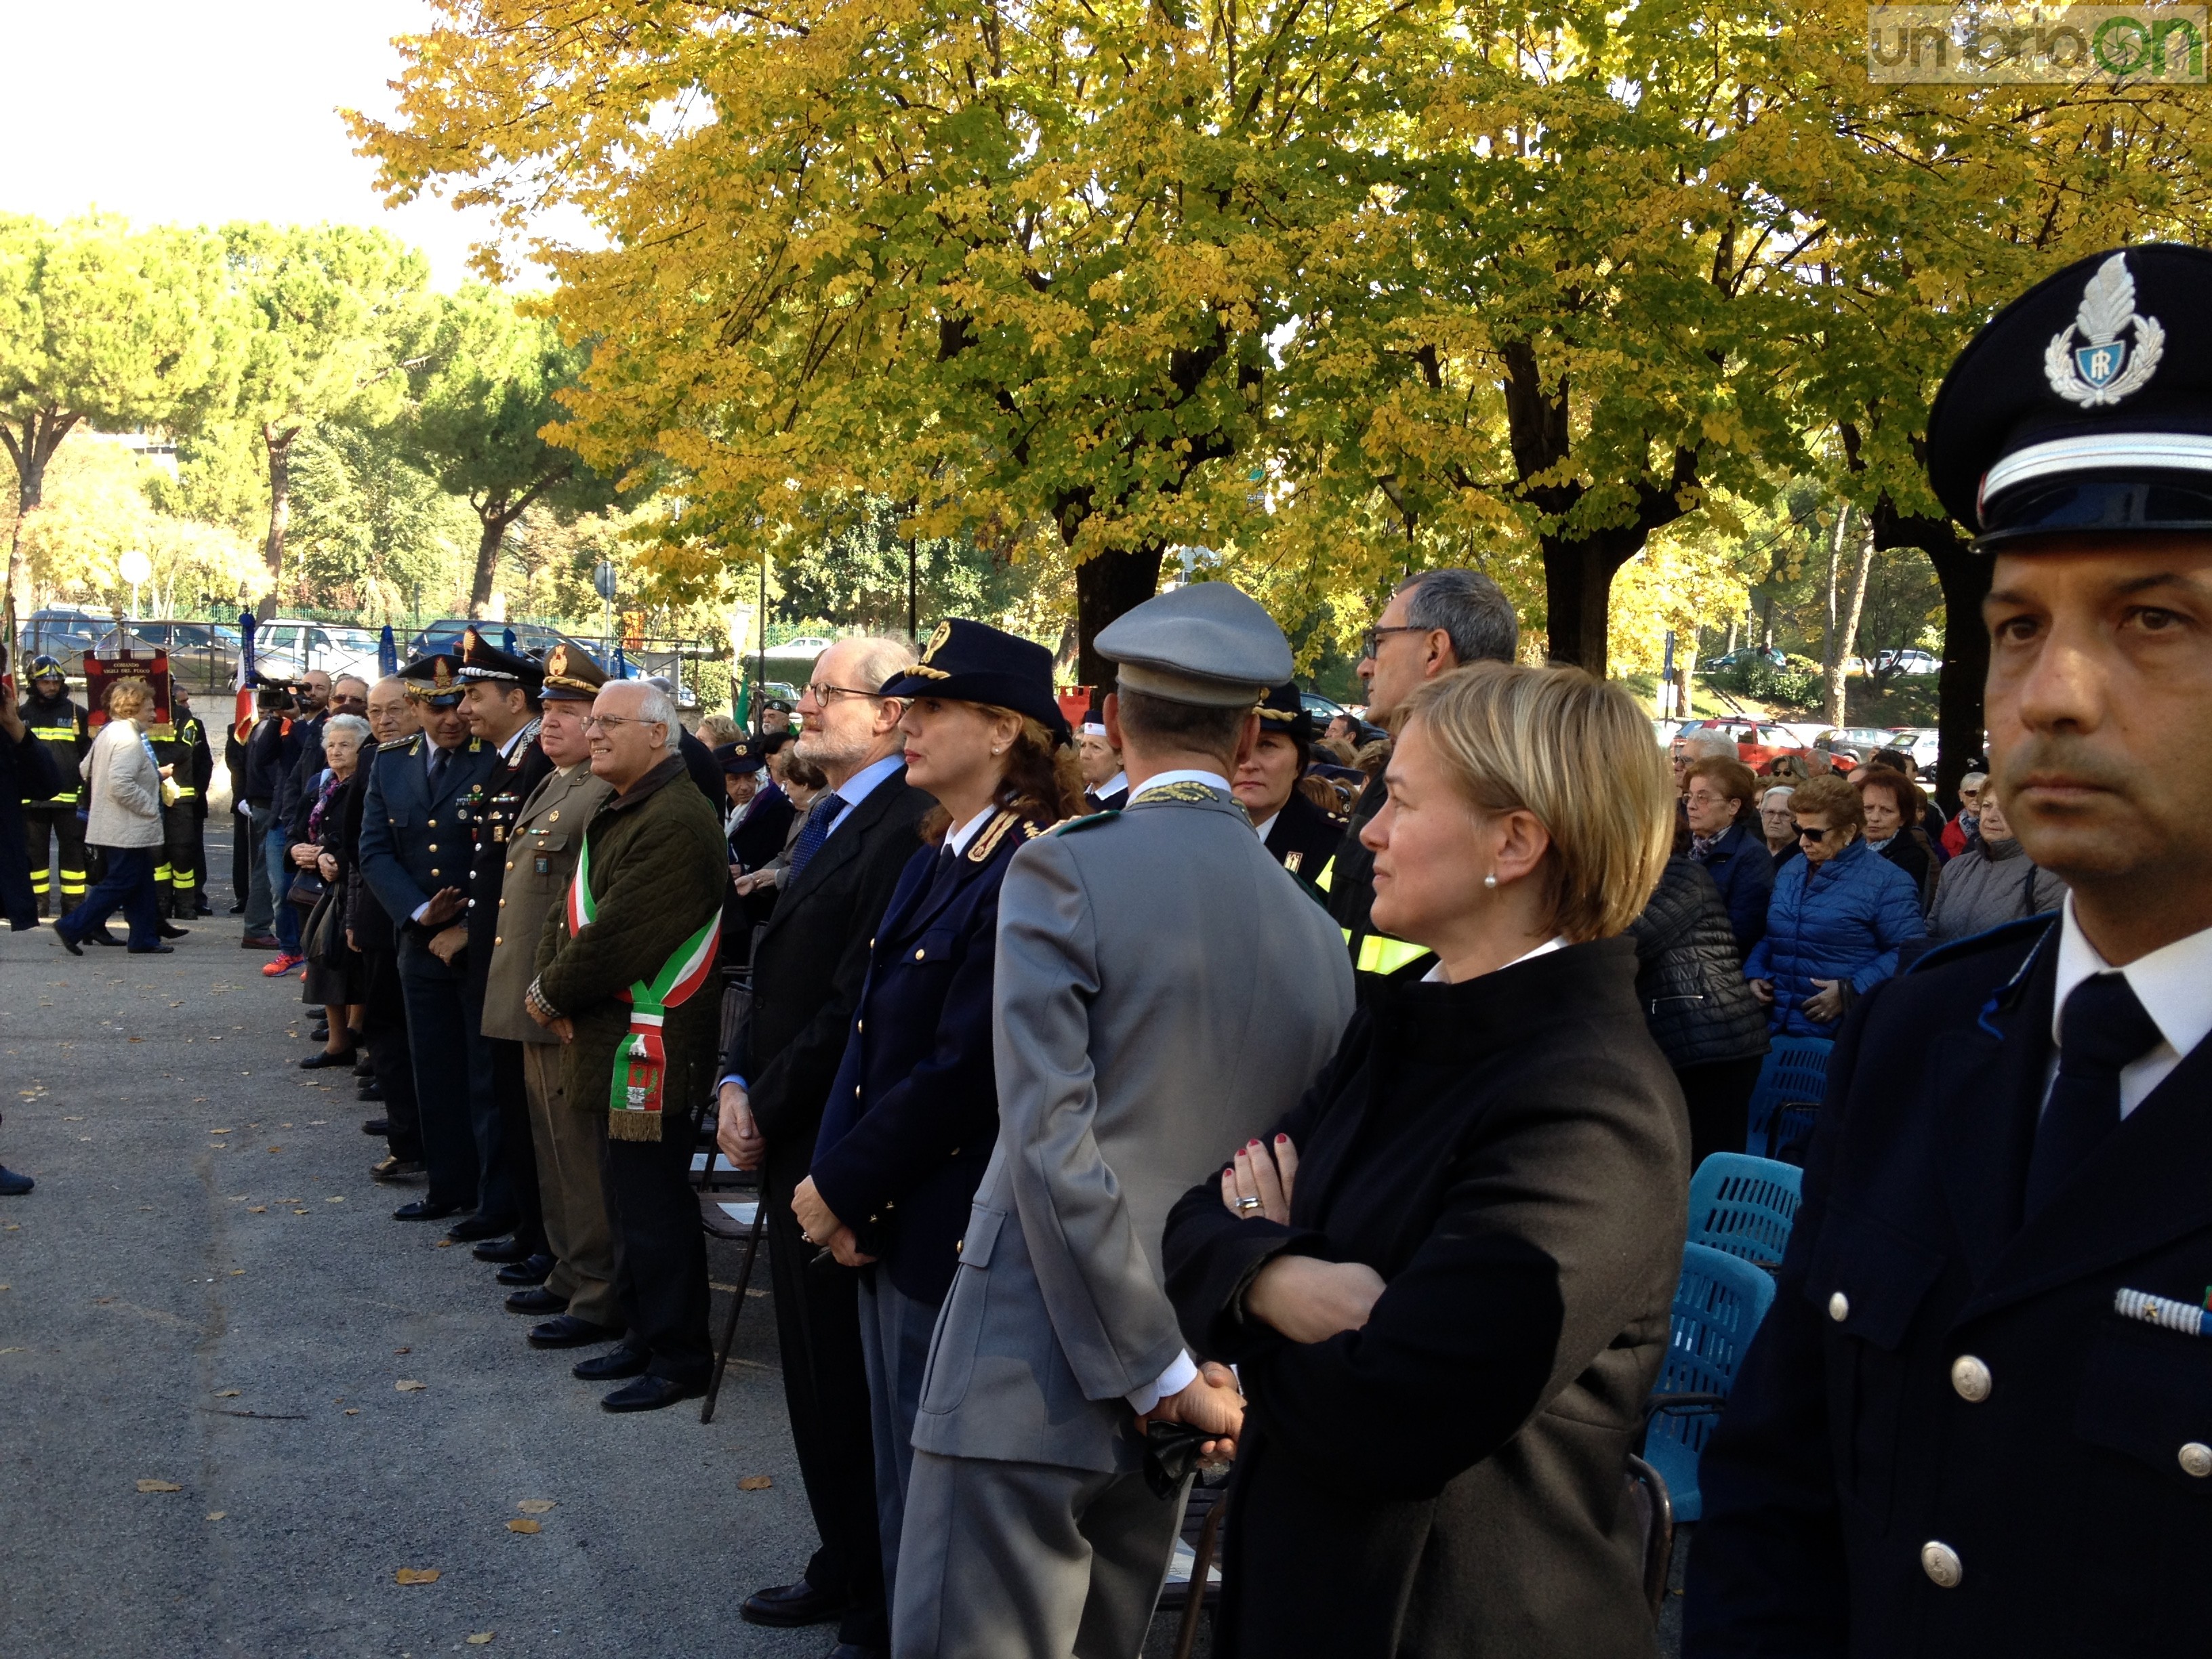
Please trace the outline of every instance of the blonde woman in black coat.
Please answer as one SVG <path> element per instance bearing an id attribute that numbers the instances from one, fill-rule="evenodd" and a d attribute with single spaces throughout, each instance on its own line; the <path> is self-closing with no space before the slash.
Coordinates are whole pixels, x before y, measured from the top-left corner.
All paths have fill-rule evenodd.
<path id="1" fill-rule="evenodd" d="M 1625 1482 L 1626 1461 L 1666 1346 L 1683 1237 L 1688 1139 L 1680 1093 L 1638 1005 L 1636 946 L 1622 933 L 1654 890 L 1672 838 L 1674 790 L 1644 719 L 1626 695 L 1576 670 L 1482 663 L 1429 683 L 1417 694 L 1389 764 L 1389 803 L 1362 834 L 1376 855 L 1375 926 L 1433 951 L 1376 987 L 1320 1079 L 1292 1115 L 1178 1203 L 1164 1236 L 1169 1289 L 1194 1355 L 1237 1363 L 1249 1403 L 1237 1453 L 1217 1651 L 1249 1659 L 1325 1652 L 1335 1659 L 1613 1659 L 1655 1650 L 1641 1585 L 1641 1528 Z"/>

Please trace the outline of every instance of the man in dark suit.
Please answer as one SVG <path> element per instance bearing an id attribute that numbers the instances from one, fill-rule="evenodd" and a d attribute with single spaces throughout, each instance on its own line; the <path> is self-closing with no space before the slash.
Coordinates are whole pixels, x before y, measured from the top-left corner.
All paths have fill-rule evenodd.
<path id="1" fill-rule="evenodd" d="M 816 1269 L 790 1203 L 808 1171 L 825 1105 L 866 972 L 869 946 L 933 801 L 904 781 L 900 702 L 877 693 L 915 659 L 904 641 L 855 637 L 840 641 L 819 656 L 799 710 L 805 726 L 796 752 L 826 774 L 831 787 L 815 799 L 792 854 L 789 878 L 755 954 L 751 1014 L 723 1060 L 718 1141 L 738 1168 L 763 1170 L 776 1316 L 792 1433 L 821 1543 L 798 1583 L 762 1589 L 740 1609 L 747 1621 L 782 1626 L 841 1620 L 839 1655 L 853 1659 L 888 1650 L 889 1637 L 877 1526 L 871 1417 L 853 1275 L 826 1261 Z"/>
<path id="2" fill-rule="evenodd" d="M 725 977 L 743 979 L 749 974 L 752 929 L 771 914 L 776 890 L 773 886 L 752 894 L 738 894 L 733 884 L 738 878 L 760 870 L 782 853 L 797 808 L 768 772 L 766 742 L 755 736 L 714 750 L 723 771 L 731 805 L 726 816 L 732 888 L 725 898 L 720 964 Z"/>
<path id="3" fill-rule="evenodd" d="M 1397 586 L 1376 622 L 1363 636 L 1357 671 L 1367 688 L 1368 716 L 1395 731 L 1407 702 L 1420 683 L 1477 660 L 1513 661 L 1518 645 L 1517 621 L 1511 605 L 1492 580 L 1459 568 L 1419 572 Z M 1364 987 L 1374 975 L 1394 972 L 1423 954 L 1420 948 L 1371 930 L 1374 854 L 1361 841 L 1361 833 L 1389 799 L 1382 773 L 1378 769 L 1356 803 L 1334 857 L 1318 872 L 1304 872 L 1328 896 L 1328 908 L 1345 935 L 1355 970 L 1355 985 Z"/>
<path id="4" fill-rule="evenodd" d="M 349 877 L 346 902 L 349 939 L 363 963 L 363 1019 L 362 1036 L 373 1067 L 374 1098 L 382 1102 L 383 1112 L 363 1125 L 364 1132 L 386 1139 L 387 1154 L 371 1167 L 371 1179 L 388 1183 L 410 1180 L 426 1172 L 424 1147 L 407 1036 L 404 996 L 398 969 L 398 936 L 390 917 L 356 870 Z M 406 751 L 421 726 L 420 706 L 406 695 L 407 684 L 395 675 L 381 679 L 369 690 L 367 714 L 378 746 L 361 761 L 363 768 L 374 767 L 388 754 Z M 344 838 L 358 849 L 368 785 L 349 793 Z"/>
<path id="5" fill-rule="evenodd" d="M 2212 770 L 2200 738 L 2212 716 L 2212 331 L 2202 317 L 2212 252 L 2153 243 L 2077 262 L 2002 311 L 1954 364 L 1930 415 L 1927 449 L 1934 492 L 1990 558 L 1990 785 L 2029 855 L 2069 886 L 2065 908 L 1938 950 L 1868 995 L 1837 1043 L 1800 1209 L 1771 1306 L 1702 1464 L 1705 1516 L 1690 1572 L 1686 1656 L 2071 1656 L 2202 1653 L 2207 1642 L 2193 1585 L 2212 1542 Z"/>
<path id="6" fill-rule="evenodd" d="M 472 1208 L 477 1213 L 452 1230 L 457 1240 L 495 1237 L 511 1224 L 513 1199 L 495 1146 L 479 1146 L 481 1127 L 496 1123 L 489 1050 L 474 1034 L 463 1001 L 464 975 L 430 950 L 430 941 L 462 916 L 471 851 L 467 825 L 458 815 L 461 801 L 499 764 L 497 750 L 469 733 L 455 659 L 442 653 L 409 664 L 401 672 L 423 714 L 423 728 L 400 750 L 380 751 L 367 787 L 360 846 L 362 876 L 393 923 L 428 1172 L 426 1195 L 395 1212 L 396 1219 L 433 1221 Z"/>

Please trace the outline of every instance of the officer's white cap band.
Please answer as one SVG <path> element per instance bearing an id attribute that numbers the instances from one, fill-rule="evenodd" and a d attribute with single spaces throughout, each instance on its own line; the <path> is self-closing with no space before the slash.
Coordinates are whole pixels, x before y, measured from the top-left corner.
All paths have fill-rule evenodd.
<path id="1" fill-rule="evenodd" d="M 1103 738 L 1108 736 L 1107 727 L 1101 722 L 1092 722 L 1087 721 L 1083 724 L 1081 730 L 1083 735 L 1094 737 Z"/>
<path id="2" fill-rule="evenodd" d="M 1256 705 L 1267 688 L 1249 683 L 1242 684 L 1199 677 L 1158 665 L 1124 660 L 1118 665 L 1117 677 L 1120 688 L 1188 705 L 1225 708 Z"/>
<path id="3" fill-rule="evenodd" d="M 2008 489 L 2049 477 L 2080 472 L 2116 471 L 2212 471 L 2212 436 L 2158 432 L 2127 432 L 2076 436 L 2031 445 L 2005 456 L 1990 467 L 1983 482 L 1980 495 L 1985 503 Z"/>

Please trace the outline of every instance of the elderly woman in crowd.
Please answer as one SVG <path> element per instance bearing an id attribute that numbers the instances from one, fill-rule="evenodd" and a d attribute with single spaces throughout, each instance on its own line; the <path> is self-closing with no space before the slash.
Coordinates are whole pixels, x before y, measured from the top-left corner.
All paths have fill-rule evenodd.
<path id="1" fill-rule="evenodd" d="M 1426 683 L 1414 695 L 1388 771 L 1390 800 L 1362 833 L 1375 854 L 1375 925 L 1434 951 L 1378 984 L 1311 1091 L 1291 1115 L 1177 1203 L 1164 1237 L 1168 1287 L 1193 1354 L 1237 1362 L 1249 1404 L 1238 1449 L 1217 1652 L 1251 1659 L 1279 1655 L 1648 1656 L 1654 1639 L 1641 1588 L 1641 1526 L 1623 1474 L 1665 1346 L 1684 1231 L 1688 1145 L 1680 1094 L 1638 1006 L 1636 945 L 1620 933 L 1652 892 L 1672 839 L 1674 790 L 1645 720 L 1626 694 L 1575 669 L 1480 663 Z"/>
<path id="2" fill-rule="evenodd" d="M 972 1200 L 997 1139 L 998 1111 L 992 1034 L 999 890 L 1015 852 L 1053 823 L 1082 811 L 1083 779 L 1066 720 L 1054 699 L 1050 651 L 979 623 L 953 620 L 942 643 L 884 695 L 909 700 L 902 720 L 908 780 L 938 800 L 871 942 L 867 977 L 806 1177 L 792 1202 L 804 1232 L 848 1267 L 860 1267 L 860 1334 L 873 1421 L 877 1498 L 886 1589 L 894 1583 L 921 1385 L 938 1314 L 951 1290 Z"/>
<path id="3" fill-rule="evenodd" d="M 1985 789 L 1978 798 L 1978 822 L 1973 840 L 1942 871 L 1929 921 L 1929 934 L 1938 941 L 1969 937 L 2014 921 L 2058 910 L 2067 889 L 2058 876 L 2035 865 L 2014 836 L 1995 789 Z"/>
<path id="4" fill-rule="evenodd" d="M 1960 781 L 1958 793 L 1960 805 L 1959 812 L 1944 825 L 1938 843 L 1948 858 L 1955 858 L 1966 852 L 1978 831 L 1979 803 L 1987 782 L 1987 773 L 1978 769 L 1966 772 Z"/>
<path id="5" fill-rule="evenodd" d="M 80 906 L 54 923 L 55 932 L 71 955 L 82 955 L 81 942 L 121 908 L 128 923 L 128 949 L 135 953 L 166 953 L 173 950 L 161 938 L 182 934 L 160 921 L 155 873 L 156 853 L 165 843 L 162 811 L 164 774 L 142 728 L 153 696 L 144 681 L 127 678 L 112 684 L 107 695 L 108 720 L 96 736 L 79 767 L 88 786 L 89 806 L 84 841 L 106 853 L 106 872 Z"/>
<path id="6" fill-rule="evenodd" d="M 1689 854 L 1670 857 L 1650 901 L 1628 929 L 1638 951 L 1637 995 L 1654 1040 L 1666 1056 L 1684 1095 L 1691 1133 L 1692 1168 L 1716 1151 L 1741 1152 L 1746 1143 L 1748 1104 L 1769 1045 L 1765 1011 L 1747 983 L 1728 905 L 1709 874 Z M 1755 845 L 1750 855 L 1765 865 L 1767 854 Z"/>
<path id="7" fill-rule="evenodd" d="M 1899 770 L 1873 763 L 1855 772 L 1850 781 L 1861 796 L 1864 840 L 1870 849 L 1905 872 L 1913 883 L 1924 908 L 1934 890 L 1935 877 L 1941 862 L 1922 826 L 1923 798 L 1917 786 Z"/>
<path id="8" fill-rule="evenodd" d="M 1851 1000 L 1897 970 L 1899 946 L 1925 935 L 1917 889 L 1911 878 L 1864 843 L 1861 793 L 1841 777 L 1830 775 L 1800 786 L 1790 800 L 1803 855 L 1778 872 L 1766 935 L 1748 957 L 1744 969 L 1756 995 L 1771 1007 L 1770 1030 L 1795 1036 L 1832 1037 Z"/>
<path id="9" fill-rule="evenodd" d="M 290 848 L 295 870 L 323 884 L 302 929 L 302 949 L 307 959 L 302 1000 L 325 1009 L 329 1032 L 324 1049 L 297 1062 L 305 1070 L 353 1065 L 364 1012 L 364 963 L 345 935 L 347 878 L 357 857 L 357 828 L 351 845 L 344 833 L 349 817 L 357 825 L 359 812 L 348 812 L 355 793 L 365 787 L 361 763 L 373 739 L 368 722 L 359 715 L 340 714 L 328 718 L 321 732 L 325 768 L 317 777 L 307 824 L 308 840 Z"/>
<path id="10" fill-rule="evenodd" d="M 1739 955 L 1748 952 L 1764 934 L 1774 871 L 1773 861 L 1755 828 L 1758 781 L 1749 769 L 1733 756 L 1697 758 L 1685 770 L 1683 801 L 1686 823 L 1692 837 L 1689 856 L 1706 871 L 1726 907 Z"/>
<path id="11" fill-rule="evenodd" d="M 1786 783 L 1765 788 L 1759 799 L 1759 812 L 1761 834 L 1776 873 L 1789 860 L 1801 855 L 1794 816 L 1790 805 L 1796 786 Z"/>

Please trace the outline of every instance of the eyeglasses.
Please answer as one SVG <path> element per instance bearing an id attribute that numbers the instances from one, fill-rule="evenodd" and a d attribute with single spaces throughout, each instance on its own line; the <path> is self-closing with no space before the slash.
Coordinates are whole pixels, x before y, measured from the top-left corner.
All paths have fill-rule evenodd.
<path id="1" fill-rule="evenodd" d="M 1811 828 L 1800 825 L 1797 829 L 1797 834 L 1800 839 L 1818 843 L 1823 840 L 1830 832 L 1829 828 Z"/>
<path id="2" fill-rule="evenodd" d="M 1372 659 L 1376 656 L 1381 639 L 1386 635 L 1415 632 L 1426 632 L 1431 630 L 1407 625 L 1403 626 L 1370 626 L 1359 637 L 1358 659 Z"/>
<path id="3" fill-rule="evenodd" d="M 1686 805 L 1703 806 L 1711 806 L 1725 803 L 1730 798 L 1702 791 L 1692 790 L 1684 797 Z"/>
<path id="4" fill-rule="evenodd" d="M 805 690 L 819 706 L 826 707 L 838 697 L 858 697 L 873 700 L 883 700 L 880 693 L 836 685 L 825 681 L 809 684 Z"/>
<path id="5" fill-rule="evenodd" d="M 667 722 L 643 720 L 632 717 L 604 716 L 593 714 L 586 716 L 582 723 L 584 730 L 587 732 L 596 729 L 611 732 L 616 728 L 628 725 L 664 725 Z"/>

